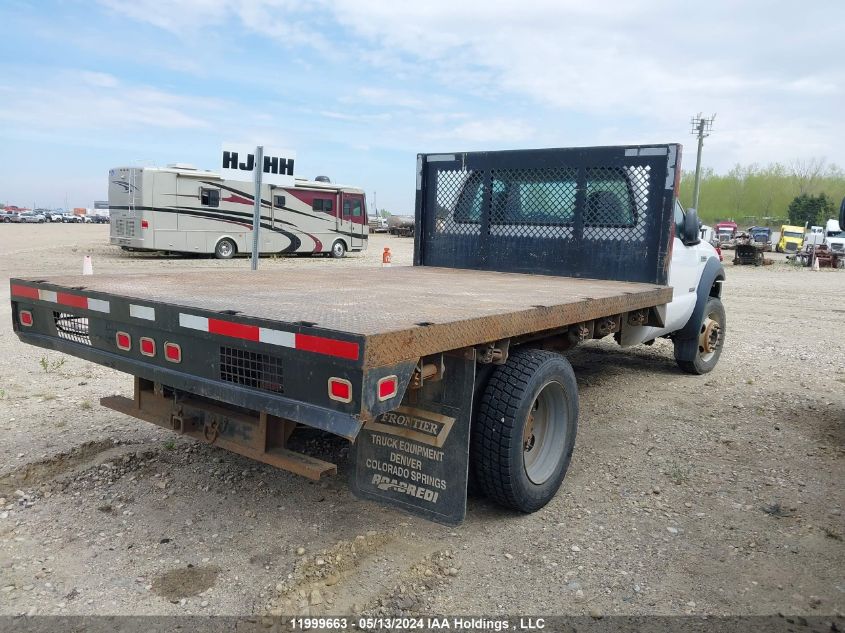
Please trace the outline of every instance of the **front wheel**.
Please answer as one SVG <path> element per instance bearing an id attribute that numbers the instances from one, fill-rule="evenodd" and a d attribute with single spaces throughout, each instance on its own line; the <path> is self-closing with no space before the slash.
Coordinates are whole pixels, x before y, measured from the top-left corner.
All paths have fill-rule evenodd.
<path id="1" fill-rule="evenodd" d="M 490 378 L 481 398 L 477 417 L 472 427 L 471 454 L 477 482 L 482 492 L 501 505 L 526 513 L 537 511 L 548 503 L 557 492 L 569 466 L 577 432 L 578 404 L 577 386 L 572 368 L 568 361 L 558 354 L 541 350 L 525 349 L 512 352 L 505 365 L 497 367 Z"/>
<path id="2" fill-rule="evenodd" d="M 218 259 L 230 259 L 236 254 L 236 246 L 233 241 L 227 238 L 224 238 L 218 242 L 215 248 L 215 257 Z"/>
<path id="3" fill-rule="evenodd" d="M 332 246 L 331 250 L 331 254 L 333 258 L 339 259 L 344 257 L 346 253 L 346 247 L 343 241 L 337 240 Z"/>
<path id="4" fill-rule="evenodd" d="M 726 316 L 724 308 L 719 298 L 715 297 L 708 297 L 702 320 L 699 326 L 699 336 L 695 339 L 675 339 L 674 344 L 674 351 L 677 364 L 684 372 L 701 375 L 710 372 L 718 363 L 724 344 L 726 328 Z"/>

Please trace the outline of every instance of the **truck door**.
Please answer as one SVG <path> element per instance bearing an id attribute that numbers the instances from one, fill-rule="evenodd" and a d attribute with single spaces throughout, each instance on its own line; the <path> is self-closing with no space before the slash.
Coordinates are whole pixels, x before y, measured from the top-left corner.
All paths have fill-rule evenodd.
<path id="1" fill-rule="evenodd" d="M 349 233 L 352 249 L 362 249 L 364 240 L 364 228 L 366 224 L 366 215 L 364 206 L 363 195 L 357 194 L 342 194 L 343 203 L 342 208 L 343 232 Z"/>

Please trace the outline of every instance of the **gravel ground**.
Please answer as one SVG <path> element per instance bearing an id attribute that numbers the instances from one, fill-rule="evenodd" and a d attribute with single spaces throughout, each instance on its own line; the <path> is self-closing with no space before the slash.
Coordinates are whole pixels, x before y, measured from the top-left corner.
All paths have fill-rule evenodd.
<path id="1" fill-rule="evenodd" d="M 344 441 L 306 433 L 298 440 L 308 452 L 341 462 L 338 477 L 316 484 L 99 407 L 100 396 L 131 393 L 130 377 L 80 360 L 21 344 L 11 331 L 7 283 L 0 289 L 0 614 L 247 614 L 340 613 L 745 614 L 831 614 L 845 612 L 845 488 L 845 339 L 845 271 L 796 270 L 776 255 L 772 267 L 728 267 L 724 296 L 728 319 L 727 345 L 717 370 L 703 378 L 678 372 L 669 342 L 622 351 L 609 342 L 591 343 L 569 354 L 579 382 L 582 415 L 574 458 L 563 487 L 551 504 L 533 515 L 517 516 L 480 499 L 470 499 L 467 521 L 459 528 L 447 528 L 354 498 L 345 484 L 349 469 Z M 83 254 L 93 254 L 95 272 L 248 267 L 247 259 L 228 261 L 123 254 L 107 245 L 108 225 L 0 225 L 0 269 L 6 275 L 25 276 L 81 270 Z M 412 240 L 374 235 L 369 251 L 340 260 L 302 258 L 264 259 L 260 266 L 279 270 L 279 284 L 290 267 L 359 266 L 363 277 L 380 263 L 383 245 L 392 247 L 394 265 L 411 263 Z"/>

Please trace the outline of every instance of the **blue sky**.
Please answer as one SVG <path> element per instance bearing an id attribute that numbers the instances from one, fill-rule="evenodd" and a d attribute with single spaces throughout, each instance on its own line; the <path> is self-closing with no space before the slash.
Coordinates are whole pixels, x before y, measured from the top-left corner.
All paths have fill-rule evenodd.
<path id="1" fill-rule="evenodd" d="M 326 175 L 378 195 L 378 205 L 397 213 L 412 211 L 416 152 L 682 141 L 686 145 L 685 166 L 691 169 L 695 153 L 688 120 L 695 112 L 717 113 L 713 136 L 707 140 L 704 163 L 724 172 L 737 162 L 785 162 L 818 156 L 845 165 L 845 37 L 845 3 L 837 0 L 810 2 L 716 1 L 707 3 L 541 0 L 516 3 L 443 0 L 409 3 L 369 0 L 186 0 L 171 3 L 154 0 L 4 1 L 0 7 L 0 135 L 6 155 L 0 174 L 0 202 L 31 206 L 86 206 L 105 197 L 107 169 L 119 165 L 189 163 L 214 168 L 222 140 L 296 148 L 299 176 Z"/>

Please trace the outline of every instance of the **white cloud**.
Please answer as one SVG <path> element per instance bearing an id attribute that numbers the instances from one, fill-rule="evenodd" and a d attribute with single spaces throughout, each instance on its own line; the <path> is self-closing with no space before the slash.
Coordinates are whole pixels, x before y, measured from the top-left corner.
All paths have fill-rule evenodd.
<path id="1" fill-rule="evenodd" d="M 489 143 L 493 142 L 504 143 L 523 143 L 533 136 L 534 132 L 533 128 L 520 121 L 513 121 L 502 119 L 471 120 L 458 126 L 439 136 L 475 143 Z"/>
<path id="2" fill-rule="evenodd" d="M 7 85 L 0 85 L 0 120 L 40 134 L 53 130 L 73 130 L 77 132 L 108 131 L 126 132 L 143 128 L 164 129 L 194 129 L 211 127 L 211 123 L 205 116 L 220 108 L 220 102 L 213 99 L 187 97 L 146 86 L 133 84 L 121 84 L 117 78 L 107 73 L 83 71 L 65 71 L 41 78 L 38 84 L 12 80 Z"/>

